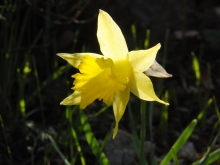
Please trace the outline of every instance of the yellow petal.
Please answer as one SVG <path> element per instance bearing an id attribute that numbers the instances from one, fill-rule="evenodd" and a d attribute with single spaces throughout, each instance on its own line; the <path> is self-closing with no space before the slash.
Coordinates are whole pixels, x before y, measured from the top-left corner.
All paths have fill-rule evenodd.
<path id="1" fill-rule="evenodd" d="M 86 55 L 87 55 L 91 56 L 95 58 L 100 58 L 104 56 L 98 54 L 92 53 L 76 53 L 72 54 L 66 53 L 58 53 L 57 55 L 64 59 L 65 60 L 74 67 L 77 68 L 78 68 L 79 65 L 81 61 L 84 57 Z"/>
<path id="2" fill-rule="evenodd" d="M 77 91 L 73 91 L 75 92 L 63 100 L 60 104 L 63 105 L 79 105 L 81 101 L 81 92 Z"/>
<path id="3" fill-rule="evenodd" d="M 144 73 L 140 72 L 135 72 L 134 75 L 135 76 L 131 79 L 130 84 L 131 92 L 141 99 L 143 100 L 150 101 L 157 101 L 166 105 L 170 105 L 169 104 L 159 99 L 156 95 L 153 88 L 153 85 L 149 77 L 147 77 Z"/>
<path id="4" fill-rule="evenodd" d="M 161 46 L 162 45 L 158 44 L 157 45 L 149 49 L 145 50 L 132 51 L 128 53 L 129 61 L 131 62 L 131 66 L 132 64 L 134 70 L 138 72 L 143 72 L 149 68 L 154 62 L 156 57 L 156 55 Z"/>
<path id="5" fill-rule="evenodd" d="M 106 59 L 102 58 L 94 58 L 90 56 L 85 56 L 78 67 L 80 72 L 71 77 L 75 78 L 74 85 L 75 85 L 72 89 L 79 91 L 81 91 L 81 97 L 80 108 L 83 109 L 97 99 L 101 100 L 108 105 L 112 103 L 115 93 L 119 93 L 125 89 L 128 81 L 126 76 L 120 75 L 118 77 L 117 73 L 114 73 L 113 69 L 114 65 L 112 60 L 110 58 Z"/>
<path id="6" fill-rule="evenodd" d="M 114 60 L 112 61 L 118 60 L 122 60 L 126 59 L 126 56 L 128 52 L 128 48 L 127 47 L 126 42 L 122 33 L 120 29 L 116 23 L 113 20 L 108 13 L 104 12 L 105 11 L 100 10 L 98 18 L 98 28 L 97 35 L 101 51 L 105 57 L 111 58 Z"/>
<path id="7" fill-rule="evenodd" d="M 113 137 L 114 139 L 117 134 L 118 130 L 118 124 L 124 113 L 128 102 L 129 100 L 130 94 L 130 90 L 128 86 L 127 88 L 118 95 L 118 94 L 115 95 L 113 103 L 113 109 L 116 122 L 113 134 Z"/>

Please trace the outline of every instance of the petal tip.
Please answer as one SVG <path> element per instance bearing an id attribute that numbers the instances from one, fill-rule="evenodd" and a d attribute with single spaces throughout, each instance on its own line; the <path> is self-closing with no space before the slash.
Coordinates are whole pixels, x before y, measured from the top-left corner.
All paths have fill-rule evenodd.
<path id="1" fill-rule="evenodd" d="M 56 55 L 62 58 L 69 53 L 57 53 Z"/>
<path id="2" fill-rule="evenodd" d="M 113 132 L 113 140 L 115 138 L 118 132 L 118 124 L 117 121 L 114 129 Z"/>
<path id="3" fill-rule="evenodd" d="M 174 76 L 173 75 L 168 73 L 168 77 L 166 78 L 170 78 Z"/>
<path id="4" fill-rule="evenodd" d="M 104 13 L 106 12 L 101 9 L 99 9 L 99 14 Z"/>
<path id="5" fill-rule="evenodd" d="M 159 50 L 161 48 L 161 44 L 159 43 L 156 45 Z"/>
<path id="6" fill-rule="evenodd" d="M 162 100 L 156 100 L 159 102 L 165 105 L 166 106 L 168 106 L 170 104 Z"/>

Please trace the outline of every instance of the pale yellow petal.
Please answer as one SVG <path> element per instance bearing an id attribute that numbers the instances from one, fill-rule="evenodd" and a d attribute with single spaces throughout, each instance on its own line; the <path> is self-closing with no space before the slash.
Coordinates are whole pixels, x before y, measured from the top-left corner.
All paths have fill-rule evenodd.
<path id="1" fill-rule="evenodd" d="M 57 55 L 64 59 L 65 60 L 74 67 L 77 68 L 78 68 L 79 65 L 81 61 L 84 57 L 86 55 L 87 55 L 91 56 L 95 58 L 100 58 L 104 56 L 98 54 L 92 53 L 76 53 L 72 54 L 66 53 L 58 53 Z"/>
<path id="2" fill-rule="evenodd" d="M 142 50 L 132 51 L 128 53 L 129 61 L 130 61 L 132 66 L 134 70 L 139 72 L 143 72 L 149 68 L 154 62 L 156 57 L 156 55 L 161 46 L 162 45 L 158 44 L 157 45 L 151 48 L 146 50 Z"/>
<path id="3" fill-rule="evenodd" d="M 100 10 L 98 18 L 98 26 L 97 35 L 101 51 L 105 57 L 112 58 L 114 62 L 114 60 L 122 60 L 126 59 L 126 58 L 128 51 L 127 45 L 123 35 L 120 29 L 116 23 L 113 20 L 109 14 L 101 10 Z"/>
<path id="4" fill-rule="evenodd" d="M 81 92 L 77 91 L 73 91 L 75 92 L 63 100 L 60 104 L 63 105 L 79 105 L 81 101 Z"/>
<path id="5" fill-rule="evenodd" d="M 118 130 L 118 124 L 124 113 L 128 102 L 129 100 L 130 94 L 130 90 L 128 86 L 126 89 L 119 94 L 116 94 L 114 98 L 113 105 L 113 109 L 116 122 L 113 134 L 113 137 L 114 139 L 117 134 Z"/>
<path id="6" fill-rule="evenodd" d="M 131 92 L 141 99 L 143 100 L 150 101 L 156 101 L 164 104 L 169 105 L 169 104 L 159 99 L 156 95 L 153 88 L 153 85 L 149 77 L 147 77 L 144 73 L 140 72 L 135 72 L 134 75 L 135 76 L 131 79 L 130 84 Z"/>

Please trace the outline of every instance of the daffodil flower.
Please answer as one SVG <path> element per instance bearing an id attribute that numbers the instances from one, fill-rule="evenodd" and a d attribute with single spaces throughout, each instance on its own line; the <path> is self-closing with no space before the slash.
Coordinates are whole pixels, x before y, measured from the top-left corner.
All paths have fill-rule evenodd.
<path id="1" fill-rule="evenodd" d="M 150 68 L 155 61 L 156 55 L 161 46 L 160 44 L 146 50 L 130 51 L 129 53 L 125 39 L 119 27 L 113 20 L 108 13 L 100 10 L 98 18 L 98 26 L 97 35 L 101 51 L 103 55 L 92 53 L 79 53 L 69 54 L 63 53 L 57 54 L 74 67 L 79 69 L 79 73 L 72 76 L 75 80 L 74 82 L 73 93 L 61 102 L 62 105 L 79 105 L 81 110 L 86 108 L 86 107 L 97 99 L 102 101 L 108 105 L 113 104 L 113 110 L 116 122 L 113 134 L 113 138 L 115 137 L 118 131 L 118 125 L 124 113 L 130 97 L 130 92 L 131 92 L 142 100 L 151 101 L 156 101 L 166 105 L 169 105 L 157 97 L 154 91 L 152 83 L 149 77 L 144 72 Z"/>

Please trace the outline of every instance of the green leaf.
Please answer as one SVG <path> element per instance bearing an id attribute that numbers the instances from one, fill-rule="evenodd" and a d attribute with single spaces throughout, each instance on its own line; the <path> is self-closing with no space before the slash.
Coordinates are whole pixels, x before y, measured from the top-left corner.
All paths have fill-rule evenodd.
<path id="1" fill-rule="evenodd" d="M 217 150 L 211 153 L 210 152 L 214 146 L 216 142 L 219 138 L 220 134 L 220 128 L 218 132 L 218 133 L 215 137 L 211 145 L 211 146 L 206 153 L 204 157 L 203 155 L 203 158 L 196 162 L 191 165 L 208 165 L 214 162 L 215 161 L 220 159 L 220 149 Z"/>
<path id="2" fill-rule="evenodd" d="M 184 144 L 192 133 L 197 123 L 197 121 L 195 118 L 185 129 L 177 140 L 166 155 L 163 159 L 161 163 L 159 164 L 162 165 L 167 165 L 172 158 L 174 153 L 176 154 L 179 150 Z"/>
<path id="3" fill-rule="evenodd" d="M 83 126 L 83 130 L 85 134 L 86 138 L 87 141 L 90 146 L 93 153 L 97 158 L 98 159 L 100 164 L 103 165 L 109 165 L 109 162 L 107 158 L 103 152 L 102 153 L 100 146 L 99 148 L 99 144 L 92 131 L 89 122 L 88 124 L 88 120 L 86 116 L 82 111 L 80 114 L 80 119 L 81 123 Z"/>

